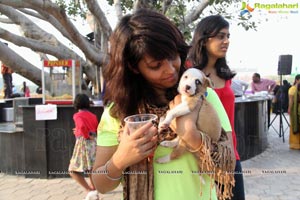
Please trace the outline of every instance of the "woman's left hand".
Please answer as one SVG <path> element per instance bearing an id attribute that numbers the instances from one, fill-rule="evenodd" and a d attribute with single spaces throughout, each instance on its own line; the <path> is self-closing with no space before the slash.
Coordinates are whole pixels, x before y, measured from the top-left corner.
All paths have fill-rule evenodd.
<path id="1" fill-rule="evenodd" d="M 147 123 L 133 132 L 129 133 L 129 129 L 127 125 L 125 125 L 124 130 L 120 135 L 120 142 L 116 151 L 114 154 L 112 159 L 116 167 L 121 170 L 125 170 L 129 166 L 130 166 L 139 162 L 150 155 L 153 154 L 157 146 L 157 128 L 150 122 Z"/>

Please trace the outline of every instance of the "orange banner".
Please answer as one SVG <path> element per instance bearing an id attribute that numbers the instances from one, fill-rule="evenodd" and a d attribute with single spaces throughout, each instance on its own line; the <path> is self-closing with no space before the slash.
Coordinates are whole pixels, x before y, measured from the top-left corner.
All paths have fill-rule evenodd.
<path id="1" fill-rule="evenodd" d="M 44 66 L 47 67 L 61 66 L 72 67 L 72 60 L 58 60 L 52 61 L 48 60 L 44 60 Z"/>
<path id="2" fill-rule="evenodd" d="M 57 60 L 53 61 L 49 60 L 44 60 L 44 67 L 50 67 L 61 66 L 72 67 L 72 60 Z M 75 66 L 78 67 L 80 66 L 80 61 L 78 60 L 75 61 Z"/>

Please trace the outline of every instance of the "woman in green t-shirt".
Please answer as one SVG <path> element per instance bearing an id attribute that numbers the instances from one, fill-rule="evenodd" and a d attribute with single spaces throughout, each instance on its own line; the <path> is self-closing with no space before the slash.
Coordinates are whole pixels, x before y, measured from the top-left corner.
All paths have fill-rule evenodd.
<path id="1" fill-rule="evenodd" d="M 186 44 L 182 35 L 175 25 L 168 20 L 164 15 L 151 11 L 142 9 L 137 11 L 133 14 L 124 16 L 121 20 L 112 34 L 110 42 L 109 63 L 104 69 L 104 75 L 106 83 L 106 90 L 104 98 L 105 109 L 98 127 L 97 155 L 92 176 L 95 186 L 99 192 L 106 193 L 116 188 L 122 180 L 123 185 L 124 199 L 134 200 L 149 199 L 175 200 L 190 199 L 212 199 L 217 200 L 217 194 L 214 180 L 215 176 L 198 168 L 196 157 L 189 151 L 179 158 L 168 163 L 162 164 L 155 163 L 155 159 L 170 153 L 173 150 L 156 144 L 163 139 L 173 139 L 179 131 L 184 131 L 184 139 L 192 150 L 198 150 L 201 157 L 203 150 L 210 153 L 205 156 L 218 155 L 211 157 L 211 164 L 222 168 L 220 160 L 234 161 L 234 156 L 224 153 L 224 149 L 231 154 L 232 148 L 230 140 L 216 144 L 210 143 L 208 139 L 203 137 L 196 128 L 197 110 L 186 116 L 182 117 L 176 121 L 177 129 L 171 130 L 166 134 L 158 134 L 156 126 L 150 122 L 133 132 L 129 133 L 128 127 L 124 125 L 124 117 L 139 113 L 152 113 L 161 117 L 169 108 L 169 103 L 177 94 L 178 81 L 184 70 L 184 64 L 189 47 Z M 220 101 L 212 89 L 208 89 L 207 100 L 213 104 L 217 111 L 221 120 L 223 129 L 230 133 L 231 129 L 229 121 Z M 232 179 L 227 178 L 223 182 L 225 186 L 224 191 L 228 190 L 228 185 L 232 185 Z M 178 97 L 173 103 L 178 104 Z"/>

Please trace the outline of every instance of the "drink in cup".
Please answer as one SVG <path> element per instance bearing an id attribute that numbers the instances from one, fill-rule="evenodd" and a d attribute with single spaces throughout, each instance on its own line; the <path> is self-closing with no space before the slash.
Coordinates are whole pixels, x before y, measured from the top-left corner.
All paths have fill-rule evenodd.
<path id="1" fill-rule="evenodd" d="M 156 120 L 157 120 L 157 115 L 153 114 L 135 114 L 137 115 L 132 115 L 125 118 L 124 120 L 128 127 L 130 133 L 133 132 L 142 126 L 151 121 Z"/>

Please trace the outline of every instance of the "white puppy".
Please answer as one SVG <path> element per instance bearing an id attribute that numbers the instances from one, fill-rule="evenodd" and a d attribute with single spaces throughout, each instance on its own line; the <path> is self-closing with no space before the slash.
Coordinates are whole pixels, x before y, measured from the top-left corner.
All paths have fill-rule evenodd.
<path id="1" fill-rule="evenodd" d="M 181 103 L 177 105 L 167 112 L 165 117 L 159 124 L 159 132 L 169 127 L 171 123 L 176 123 L 175 121 L 171 122 L 174 118 L 190 113 L 196 106 L 200 98 L 201 103 L 200 110 L 199 109 L 198 119 L 196 123 L 199 130 L 206 134 L 210 137 L 212 141 L 218 141 L 221 135 L 222 127 L 218 116 L 215 110 L 211 104 L 206 101 L 206 97 L 207 93 L 206 91 L 208 86 L 212 86 L 210 79 L 206 77 L 202 71 L 194 68 L 190 68 L 184 72 L 180 80 L 178 90 L 181 96 Z M 171 154 L 157 159 L 156 161 L 159 163 L 165 163 L 178 157 L 186 150 L 183 143 L 180 139 L 181 135 L 178 135 L 178 137 L 171 141 L 164 141 L 159 144 L 166 147 L 177 147 Z"/>

